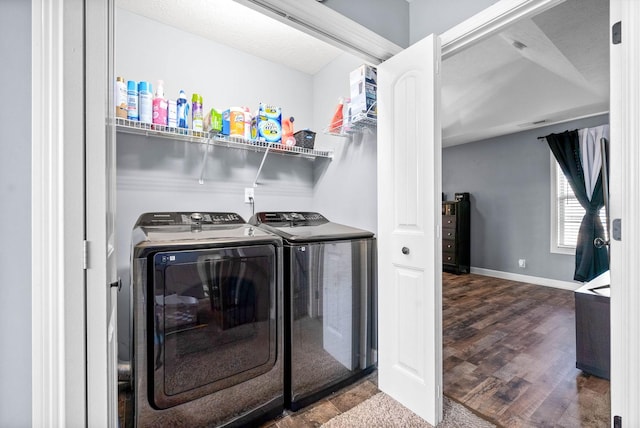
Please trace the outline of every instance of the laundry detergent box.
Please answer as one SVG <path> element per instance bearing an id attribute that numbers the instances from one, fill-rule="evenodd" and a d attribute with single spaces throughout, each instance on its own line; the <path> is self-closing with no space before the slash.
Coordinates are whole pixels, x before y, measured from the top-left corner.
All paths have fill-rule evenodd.
<path id="1" fill-rule="evenodd" d="M 350 101 L 349 106 L 351 110 L 351 114 L 355 115 L 359 113 L 366 113 L 370 117 L 376 117 L 377 83 L 377 69 L 372 66 L 364 64 L 354 70 L 350 74 Z"/>
<path id="2" fill-rule="evenodd" d="M 215 109 L 216 108 L 211 108 L 205 117 L 204 124 L 204 129 L 209 132 L 216 134 L 221 133 L 223 125 L 222 122 L 222 114 Z"/>
<path id="3" fill-rule="evenodd" d="M 261 102 L 258 110 L 252 121 L 252 128 L 251 133 L 252 139 L 267 142 L 280 142 L 282 135 L 282 119 L 281 108 L 276 106 L 262 103 Z"/>

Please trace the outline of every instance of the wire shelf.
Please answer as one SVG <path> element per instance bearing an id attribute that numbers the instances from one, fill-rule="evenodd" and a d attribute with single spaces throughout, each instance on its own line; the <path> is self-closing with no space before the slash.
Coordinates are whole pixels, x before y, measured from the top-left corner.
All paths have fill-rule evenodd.
<path id="1" fill-rule="evenodd" d="M 377 115 L 375 107 L 376 103 L 374 103 L 367 112 L 361 112 L 353 116 L 352 117 L 350 122 L 344 125 L 342 120 L 331 124 L 324 130 L 324 134 L 336 136 L 345 137 L 368 130 L 375 130 L 377 126 Z"/>
<path id="2" fill-rule="evenodd" d="M 116 128 L 118 132 L 151 137 L 167 138 L 177 141 L 202 144 L 211 144 L 215 146 L 220 146 L 245 150 L 251 150 L 259 152 L 264 152 L 268 151 L 279 154 L 288 155 L 296 155 L 312 159 L 317 157 L 326 158 L 333 158 L 333 151 L 314 150 L 295 146 L 285 146 L 278 143 L 271 143 L 255 140 L 248 140 L 238 137 L 233 137 L 201 131 L 195 131 L 191 129 L 177 128 L 154 124 L 148 124 L 137 121 L 120 118 L 115 118 Z"/>

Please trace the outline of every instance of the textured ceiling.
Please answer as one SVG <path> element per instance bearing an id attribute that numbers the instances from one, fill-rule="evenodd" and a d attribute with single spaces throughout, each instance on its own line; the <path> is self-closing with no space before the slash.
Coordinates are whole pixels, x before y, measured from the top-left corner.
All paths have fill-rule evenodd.
<path id="1" fill-rule="evenodd" d="M 443 146 L 461 144 L 605 112 L 609 110 L 609 81 L 608 0 L 569 0 L 531 19 L 520 21 L 509 29 L 443 61 L 442 86 L 442 106 Z"/>
<path id="2" fill-rule="evenodd" d="M 116 0 L 116 6 L 129 11 L 251 54 L 284 65 L 311 75 L 315 74 L 327 64 L 341 54 L 341 50 L 315 38 L 231 0 Z"/>

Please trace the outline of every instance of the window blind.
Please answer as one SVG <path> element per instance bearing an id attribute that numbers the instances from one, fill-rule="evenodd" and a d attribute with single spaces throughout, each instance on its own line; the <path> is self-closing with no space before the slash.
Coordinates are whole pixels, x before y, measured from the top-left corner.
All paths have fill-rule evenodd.
<path id="1" fill-rule="evenodd" d="M 557 227 L 558 233 L 557 237 L 558 241 L 557 243 L 558 247 L 574 248 L 576 247 L 579 228 L 585 213 L 585 209 L 581 206 L 562 171 L 560 167 L 556 166 L 557 199 L 556 203 L 557 207 L 557 218 L 558 222 Z M 600 220 L 607 230 L 605 209 L 601 209 L 599 213 Z"/>

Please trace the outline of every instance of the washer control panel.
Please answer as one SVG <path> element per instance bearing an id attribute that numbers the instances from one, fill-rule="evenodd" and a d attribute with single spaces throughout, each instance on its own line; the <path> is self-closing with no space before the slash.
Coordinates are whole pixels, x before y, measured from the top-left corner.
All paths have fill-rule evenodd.
<path id="1" fill-rule="evenodd" d="M 239 214 L 228 212 L 163 212 L 159 213 L 146 213 L 141 215 L 137 223 L 138 226 L 158 226 L 181 225 L 222 225 L 245 224 L 244 220 Z"/>

